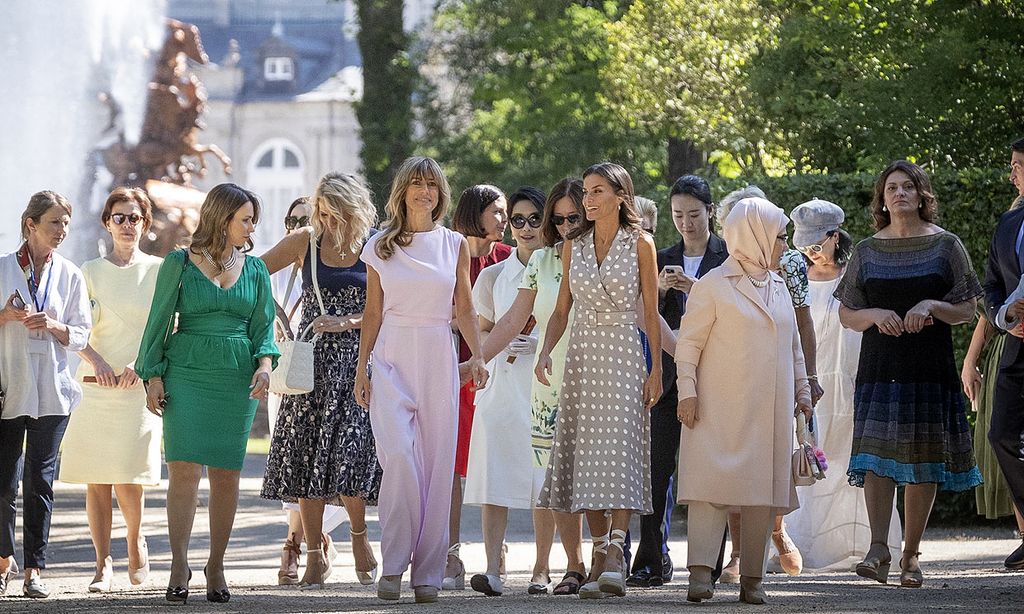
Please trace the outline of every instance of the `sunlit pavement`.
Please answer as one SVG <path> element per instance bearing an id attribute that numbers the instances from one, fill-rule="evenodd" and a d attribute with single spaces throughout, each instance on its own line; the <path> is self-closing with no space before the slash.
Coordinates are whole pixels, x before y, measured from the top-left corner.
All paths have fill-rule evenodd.
<path id="1" fill-rule="evenodd" d="M 531 596 L 525 593 L 534 560 L 531 517 L 525 510 L 510 514 L 508 567 L 510 575 L 504 596 L 490 599 L 469 589 L 459 592 L 442 592 L 439 605 L 415 605 L 407 588 L 399 604 L 378 601 L 373 587 L 363 587 L 356 582 L 346 523 L 333 532 L 340 554 L 325 590 L 303 590 L 276 586 L 277 570 L 285 529 L 280 504 L 258 498 L 264 459 L 256 454 L 248 456 L 243 474 L 240 505 L 228 554 L 227 573 L 233 596 L 227 605 L 206 602 L 202 568 L 208 545 L 205 480 L 202 487 L 192 544 L 193 591 L 185 607 L 169 605 L 162 597 L 168 580 L 169 560 L 164 503 L 166 483 L 147 492 L 146 530 L 153 570 L 146 584 L 134 588 L 128 583 L 125 532 L 115 509 L 114 555 L 116 576 L 112 593 L 91 595 L 85 590 L 94 573 L 94 559 L 84 506 L 85 488 L 57 483 L 55 512 L 45 578 L 52 591 L 50 599 L 35 601 L 21 597 L 21 577 L 13 579 L 6 598 L 0 599 L 0 612 L 158 612 L 186 610 L 277 613 L 381 611 L 402 611 L 412 608 L 443 608 L 447 610 L 527 612 L 603 610 L 660 613 L 670 609 L 701 608 L 706 611 L 823 612 L 1024 612 L 1024 575 L 1004 571 L 1001 560 L 1019 544 L 1010 528 L 930 529 L 921 548 L 926 587 L 918 590 L 879 585 L 859 578 L 849 571 L 807 572 L 797 577 L 770 575 L 765 582 L 771 603 L 759 608 L 738 603 L 738 587 L 722 586 L 713 600 L 699 605 L 685 602 L 685 533 L 680 513 L 673 528 L 672 555 L 678 570 L 673 583 L 657 589 L 630 589 L 626 597 L 593 602 L 571 597 Z M 484 554 L 480 536 L 479 509 L 466 507 L 463 516 L 463 558 L 470 575 L 484 570 Z M 560 577 L 566 562 L 557 540 L 551 556 L 553 576 Z M 380 531 L 372 508 L 369 529 L 378 558 Z M 894 560 L 891 580 L 898 583 L 898 562 Z"/>

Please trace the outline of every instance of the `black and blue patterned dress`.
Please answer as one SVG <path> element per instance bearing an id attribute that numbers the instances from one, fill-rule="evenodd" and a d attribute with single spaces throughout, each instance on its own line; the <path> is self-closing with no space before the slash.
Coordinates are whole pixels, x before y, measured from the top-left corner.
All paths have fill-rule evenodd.
<path id="1" fill-rule="evenodd" d="M 353 392 L 360 332 L 357 327 L 343 332 L 322 334 L 314 349 L 314 390 L 310 394 L 285 396 L 279 411 L 265 473 L 261 496 L 268 499 L 291 501 L 302 498 L 337 502 L 341 496 L 365 499 L 371 505 L 376 504 L 383 470 L 378 462 L 368 413 L 355 403 Z M 365 264 L 360 260 L 350 267 L 332 267 L 324 264 L 317 249 L 317 280 L 327 314 L 339 316 L 364 312 L 367 274 Z M 310 254 L 308 248 L 302 271 L 302 320 L 297 332 L 305 329 L 321 312 L 312 282 Z"/>
<path id="2" fill-rule="evenodd" d="M 847 480 L 854 486 L 863 486 L 866 471 L 902 483 L 937 483 L 942 490 L 963 491 L 983 482 L 973 454 L 971 431 L 965 415 L 965 403 L 954 357 L 951 326 L 937 319 L 918 333 L 903 333 L 899 338 L 883 334 L 874 325 L 863 333 L 856 383 L 853 445 Z M 983 292 L 960 239 L 945 231 L 933 235 L 893 239 L 867 238 L 858 244 L 834 296 L 850 309 L 878 308 L 891 310 L 901 317 L 922 300 L 929 299 L 955 304 L 979 297 Z"/>

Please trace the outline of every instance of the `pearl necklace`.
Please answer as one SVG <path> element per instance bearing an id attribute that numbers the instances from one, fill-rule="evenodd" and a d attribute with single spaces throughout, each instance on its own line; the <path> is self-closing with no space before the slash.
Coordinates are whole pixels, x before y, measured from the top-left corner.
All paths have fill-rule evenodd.
<path id="1" fill-rule="evenodd" d="M 764 280 L 758 280 L 751 276 L 746 274 L 746 276 L 751 283 L 757 288 L 764 288 L 768 286 L 770 278 L 770 274 L 767 274 Z"/>
<path id="2" fill-rule="evenodd" d="M 226 262 L 221 263 L 224 271 L 232 269 L 235 265 L 237 261 L 236 253 L 233 248 L 229 257 Z M 201 253 L 205 260 L 213 264 L 218 263 L 211 255 L 207 248 L 201 248 Z"/>

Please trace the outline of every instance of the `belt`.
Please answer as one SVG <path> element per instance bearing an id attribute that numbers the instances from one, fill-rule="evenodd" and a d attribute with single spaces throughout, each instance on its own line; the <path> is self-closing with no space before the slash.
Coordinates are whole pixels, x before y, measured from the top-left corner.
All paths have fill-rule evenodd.
<path id="1" fill-rule="evenodd" d="M 420 316 L 404 315 L 392 313 L 386 313 L 383 318 L 382 323 L 396 326 L 412 327 L 451 326 L 451 322 L 450 318 L 441 318 L 425 316 Z"/>
<path id="2" fill-rule="evenodd" d="M 574 321 L 591 326 L 613 326 L 636 325 L 636 311 L 602 312 L 591 310 L 577 310 Z"/>

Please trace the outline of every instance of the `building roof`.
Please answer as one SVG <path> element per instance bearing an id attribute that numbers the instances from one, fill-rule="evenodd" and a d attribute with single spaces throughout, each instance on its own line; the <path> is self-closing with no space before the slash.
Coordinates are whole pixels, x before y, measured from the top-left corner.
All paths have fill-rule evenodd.
<path id="1" fill-rule="evenodd" d="M 171 17 L 193 23 L 199 28 L 202 42 L 212 63 L 221 64 L 230 51 L 230 40 L 237 40 L 240 55 L 238 65 L 244 73 L 244 84 L 235 98 L 236 102 L 264 100 L 293 100 L 315 92 L 315 98 L 352 100 L 361 96 L 361 78 L 357 84 L 350 76 L 361 75 L 362 64 L 358 46 L 344 20 L 329 15 L 320 20 L 251 19 L 241 23 L 223 24 L 171 14 Z M 295 87 L 286 92 L 277 87 L 264 85 L 263 74 L 264 66 L 260 48 L 281 51 L 283 55 L 295 57 Z M 286 53 L 290 49 L 295 53 Z"/>

